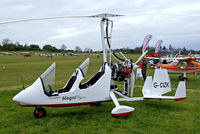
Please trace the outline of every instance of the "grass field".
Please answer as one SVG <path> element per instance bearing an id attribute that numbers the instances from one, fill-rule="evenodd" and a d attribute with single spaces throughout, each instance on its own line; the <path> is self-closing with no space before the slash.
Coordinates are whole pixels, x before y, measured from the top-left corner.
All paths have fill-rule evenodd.
<path id="1" fill-rule="evenodd" d="M 12 97 L 20 91 L 22 90 L 21 74 L 24 78 L 25 87 L 31 85 L 40 75 L 47 68 L 54 62 L 56 62 L 56 83 L 55 88 L 62 88 L 66 83 L 76 67 L 78 67 L 88 56 L 62 56 L 50 58 L 44 57 L 37 57 L 25 58 L 22 56 L 0 56 L 0 134 L 20 133 L 24 134 L 37 133 L 51 133 L 53 134 L 57 133 L 74 134 L 82 133 L 93 134 L 117 134 L 138 133 L 136 134 L 145 133 L 150 133 L 155 134 L 159 133 L 166 134 L 200 134 L 200 76 L 192 74 L 188 74 L 187 89 L 187 99 L 182 101 L 177 102 L 170 100 L 149 100 L 134 102 L 120 102 L 120 104 L 131 106 L 135 108 L 135 111 L 126 119 L 117 119 L 111 116 L 111 111 L 114 107 L 113 102 L 108 102 L 104 103 L 100 106 L 94 106 L 88 105 L 72 107 L 52 108 L 46 108 L 47 112 L 47 117 L 42 119 L 36 119 L 33 115 L 34 108 L 20 107 L 18 103 L 12 101 Z M 98 71 L 102 63 L 101 56 L 98 60 L 96 56 L 89 56 L 91 60 L 88 71 L 85 78 L 88 79 Z M 143 81 L 139 79 L 136 82 L 136 86 L 134 96 L 142 96 L 141 89 L 143 85 Z M 177 74 L 171 74 L 172 87 L 175 89 L 178 84 Z M 135 60 L 140 55 L 127 55 Z M 148 69 L 147 75 L 153 75 L 153 70 Z M 119 83 L 118 87 L 123 87 L 123 83 Z M 168 95 L 174 95 L 175 91 L 174 90 Z M 6 70 L 2 70 L 2 66 L 6 66 Z"/>

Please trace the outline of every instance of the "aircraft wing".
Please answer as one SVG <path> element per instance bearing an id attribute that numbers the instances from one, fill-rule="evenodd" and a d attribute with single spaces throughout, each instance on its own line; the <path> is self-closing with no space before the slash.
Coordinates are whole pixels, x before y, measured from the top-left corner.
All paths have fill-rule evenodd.
<path id="1" fill-rule="evenodd" d="M 177 58 L 172 58 L 179 61 L 192 61 L 200 59 L 200 57 L 179 57 Z"/>
<path id="2" fill-rule="evenodd" d="M 184 61 L 191 61 L 200 59 L 200 57 L 179 57 L 175 58 L 174 57 L 173 60 Z M 169 58 L 165 57 L 167 58 L 162 57 L 158 58 L 160 57 L 146 57 L 146 59 L 151 60 L 161 60 L 159 59 L 167 60 L 171 60 L 172 58 Z"/>
<path id="3" fill-rule="evenodd" d="M 177 59 L 175 58 L 162 57 L 158 58 L 160 57 L 146 57 L 146 59 L 151 60 L 160 60 L 161 59 L 166 60 Z"/>

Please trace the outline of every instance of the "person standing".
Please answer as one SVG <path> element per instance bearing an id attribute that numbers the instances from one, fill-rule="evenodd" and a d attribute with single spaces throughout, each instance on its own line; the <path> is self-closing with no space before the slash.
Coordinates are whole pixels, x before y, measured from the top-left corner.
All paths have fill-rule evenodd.
<path id="1" fill-rule="evenodd" d="M 147 61 L 145 59 L 142 64 L 142 72 L 144 82 L 146 79 L 146 75 L 147 65 Z"/>

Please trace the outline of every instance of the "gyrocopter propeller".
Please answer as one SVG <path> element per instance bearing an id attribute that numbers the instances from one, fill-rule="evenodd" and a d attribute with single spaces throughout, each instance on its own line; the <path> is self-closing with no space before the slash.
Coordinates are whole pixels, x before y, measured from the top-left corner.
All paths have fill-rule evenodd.
<path id="1" fill-rule="evenodd" d="M 52 89 L 55 79 L 55 74 L 56 64 L 54 63 L 30 86 L 26 88 L 13 97 L 13 100 L 20 103 L 23 107 L 35 107 L 34 116 L 37 118 L 41 118 L 46 116 L 46 110 L 42 106 L 56 107 L 73 106 L 88 104 L 105 102 L 109 101 L 113 101 L 116 107 L 111 111 L 112 115 L 118 117 L 124 117 L 128 115 L 135 110 L 133 108 L 128 106 L 124 106 L 120 105 L 118 101 L 136 101 L 153 98 L 156 99 L 171 99 L 180 100 L 186 98 L 185 89 L 185 82 L 181 82 L 178 87 L 175 97 L 163 96 L 161 94 L 171 91 L 171 85 L 169 79 L 165 79 L 169 77 L 166 71 L 160 71 L 158 76 L 158 70 L 155 71 L 155 75 L 153 80 L 149 76 L 143 88 L 143 93 L 144 97 L 131 97 L 133 98 L 128 97 L 127 89 L 129 89 L 127 84 L 124 84 L 124 93 L 121 93 L 113 82 L 112 77 L 118 79 L 119 76 L 115 75 L 116 76 L 112 75 L 112 64 L 111 57 L 113 54 L 115 58 L 120 59 L 113 52 L 111 48 L 111 41 L 113 25 L 113 21 L 108 18 L 121 16 L 123 15 L 107 14 L 97 14 L 99 15 L 85 16 L 64 16 L 56 17 L 36 18 L 19 20 L 0 22 L 0 24 L 5 24 L 23 22 L 45 20 L 55 19 L 74 18 L 101 18 L 100 24 L 103 54 L 103 63 L 100 69 L 91 79 L 84 83 L 81 82 L 84 78 L 89 64 L 89 58 L 84 61 L 74 72 L 69 80 L 62 89 Z M 126 75 L 125 80 L 128 80 L 129 73 L 131 76 L 131 96 L 132 96 L 134 87 L 134 72 L 133 70 L 137 68 L 137 64 L 144 56 L 148 52 L 146 52 L 134 63 L 132 63 L 132 59 L 128 59 L 123 55 L 125 64 L 122 63 L 123 71 Z M 107 46 L 109 50 L 109 60 L 108 57 Z M 115 64 L 119 67 L 120 64 Z M 162 75 L 162 79 L 158 79 L 161 77 Z M 116 97 L 116 93 L 119 97 Z M 163 91 L 160 90 L 167 90 Z"/>

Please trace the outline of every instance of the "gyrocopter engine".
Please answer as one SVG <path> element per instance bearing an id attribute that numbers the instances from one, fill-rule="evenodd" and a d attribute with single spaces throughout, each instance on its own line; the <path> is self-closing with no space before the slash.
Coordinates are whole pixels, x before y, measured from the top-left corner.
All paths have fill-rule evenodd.
<path id="1" fill-rule="evenodd" d="M 129 95 L 129 78 L 134 79 L 133 76 L 135 74 L 132 74 L 133 70 L 133 68 L 132 59 L 127 59 L 129 60 L 125 60 L 121 62 L 111 62 L 111 66 L 110 66 L 112 70 L 112 79 L 116 81 L 124 81 L 124 89 L 123 94 L 125 95 Z"/>

